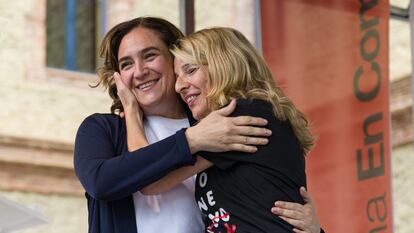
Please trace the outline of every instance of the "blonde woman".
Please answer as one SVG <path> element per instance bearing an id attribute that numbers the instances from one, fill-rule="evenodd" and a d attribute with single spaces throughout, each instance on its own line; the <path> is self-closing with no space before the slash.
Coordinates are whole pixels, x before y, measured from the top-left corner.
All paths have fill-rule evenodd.
<path id="1" fill-rule="evenodd" d="M 200 120 L 213 111 L 228 105 L 233 99 L 237 99 L 237 107 L 232 116 L 248 115 L 267 119 L 269 128 L 273 133 L 266 146 L 259 147 L 253 155 L 241 156 L 242 152 L 227 152 L 221 153 L 201 152 L 200 155 L 215 165 L 199 173 L 197 177 L 195 194 L 198 205 L 203 214 L 207 232 L 285 232 L 300 231 L 282 219 L 274 216 L 268 209 L 277 200 L 301 203 L 304 202 L 298 190 L 302 186 L 306 186 L 305 163 L 305 156 L 314 145 L 314 138 L 310 132 L 308 119 L 294 105 L 275 84 L 268 68 L 263 59 L 245 37 L 235 29 L 218 27 L 199 31 L 178 41 L 171 51 L 175 56 L 176 90 L 187 105 L 196 119 Z"/>

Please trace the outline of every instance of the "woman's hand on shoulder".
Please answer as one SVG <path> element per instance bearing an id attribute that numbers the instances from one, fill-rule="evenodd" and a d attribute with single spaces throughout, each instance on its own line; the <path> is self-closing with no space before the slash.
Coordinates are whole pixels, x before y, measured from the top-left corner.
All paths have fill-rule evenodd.
<path id="1" fill-rule="evenodd" d="M 257 146 L 268 144 L 268 137 L 273 133 L 268 129 L 264 128 L 267 124 L 267 119 L 248 116 L 228 117 L 236 109 L 236 100 L 232 100 L 229 105 L 221 109 L 214 111 L 207 116 L 194 126 L 187 129 L 186 134 L 191 153 L 193 154 L 199 151 L 220 152 L 233 151 L 248 152 L 253 153 L 257 151 Z"/>

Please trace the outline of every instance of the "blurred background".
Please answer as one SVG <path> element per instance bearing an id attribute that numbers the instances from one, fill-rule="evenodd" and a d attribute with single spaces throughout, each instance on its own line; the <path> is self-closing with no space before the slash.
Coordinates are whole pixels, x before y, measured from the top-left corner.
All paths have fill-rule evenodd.
<path id="1" fill-rule="evenodd" d="M 118 23 L 135 17 L 148 15 L 162 17 L 180 26 L 180 0 L 174 0 L 39 0 L 0 0 L 0 180 L 0 195 L 24 205 L 39 209 L 52 220 L 49 224 L 22 231 L 26 233 L 62 233 L 87 232 L 87 212 L 84 192 L 73 172 L 73 144 L 77 128 L 85 117 L 96 112 L 108 112 L 111 102 L 109 96 L 100 88 L 90 88 L 87 84 L 94 84 L 97 80 L 95 69 L 101 62 L 98 56 L 100 42 L 105 32 Z M 392 189 L 394 233 L 414 233 L 414 200 L 411 196 L 414 191 L 414 164 L 411 68 L 411 55 L 410 24 L 407 18 L 389 17 L 389 79 L 390 85 Z M 194 20 L 195 30 L 211 26 L 228 26 L 236 28 L 245 34 L 256 46 L 260 47 L 257 19 L 257 0 L 195 0 L 194 5 L 195 16 Z M 402 9 L 408 9 L 409 0 L 391 0 L 390 5 Z"/>

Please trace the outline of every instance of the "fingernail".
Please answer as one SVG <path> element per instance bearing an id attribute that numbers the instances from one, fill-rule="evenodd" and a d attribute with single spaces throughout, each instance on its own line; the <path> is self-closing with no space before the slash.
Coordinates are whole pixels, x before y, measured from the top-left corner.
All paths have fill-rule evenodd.
<path id="1" fill-rule="evenodd" d="M 272 211 L 275 213 L 279 213 L 280 212 L 280 208 L 276 207 L 272 207 Z"/>
<path id="2" fill-rule="evenodd" d="M 270 136 L 272 133 L 272 131 L 271 130 L 267 130 L 266 133 L 266 134 Z"/>
<path id="3" fill-rule="evenodd" d="M 263 144 L 268 144 L 269 140 L 267 139 L 263 139 Z"/>

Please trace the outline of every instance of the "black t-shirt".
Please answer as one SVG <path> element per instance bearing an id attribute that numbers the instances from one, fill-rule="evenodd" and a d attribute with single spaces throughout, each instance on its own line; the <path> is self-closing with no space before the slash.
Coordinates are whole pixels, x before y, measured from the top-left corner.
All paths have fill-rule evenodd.
<path id="1" fill-rule="evenodd" d="M 272 214 L 270 210 L 276 200 L 295 202 L 303 204 L 303 200 L 299 192 L 300 186 L 306 186 L 305 161 L 300 145 L 292 130 L 288 121 L 283 122 L 274 117 L 271 103 L 261 100 L 239 100 L 236 109 L 231 116 L 249 115 L 268 119 L 268 128 L 272 130 L 272 135 L 269 139 L 268 145 L 259 147 L 257 152 L 253 154 L 236 152 L 216 153 L 203 152 L 199 154 L 216 165 L 198 174 L 196 181 L 196 200 L 203 216 L 206 227 L 206 232 L 229 233 L 234 232 L 241 233 L 248 232 L 252 233 L 265 232 L 292 232 L 293 227 L 282 219 Z"/>

